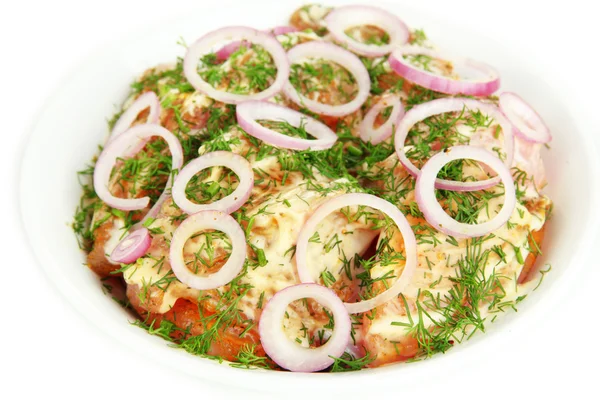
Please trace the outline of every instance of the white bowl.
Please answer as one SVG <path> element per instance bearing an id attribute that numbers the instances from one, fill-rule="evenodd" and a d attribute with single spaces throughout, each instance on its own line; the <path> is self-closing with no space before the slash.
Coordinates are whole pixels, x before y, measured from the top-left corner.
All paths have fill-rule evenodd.
<path id="1" fill-rule="evenodd" d="M 571 105 L 563 100 L 557 90 L 541 81 L 526 59 L 515 62 L 505 49 L 486 38 L 426 17 L 409 9 L 388 3 L 380 5 L 397 13 L 411 26 L 424 28 L 429 37 L 441 48 L 488 62 L 501 72 L 503 89 L 517 92 L 533 104 L 555 133 L 551 151 L 544 154 L 550 184 L 546 190 L 555 205 L 540 262 L 552 264 L 552 269 L 540 288 L 521 303 L 519 314 L 511 313 L 490 326 L 487 334 L 478 336 L 445 354 L 424 362 L 398 365 L 346 374 L 297 374 L 257 370 L 239 370 L 168 347 L 166 342 L 128 323 L 133 317 L 103 293 L 99 279 L 84 265 L 85 258 L 78 246 L 70 226 L 81 193 L 76 174 L 92 157 L 107 134 L 106 120 L 115 112 L 115 105 L 123 101 L 134 78 L 148 67 L 173 60 L 185 50 L 176 44 L 180 35 L 189 43 L 207 31 L 226 25 L 244 25 L 253 20 L 257 29 L 282 24 L 294 8 L 287 2 L 271 3 L 269 13 L 249 2 L 235 2 L 236 14 L 220 0 L 220 8 L 206 8 L 185 18 L 167 23 L 131 38 L 126 38 L 100 51 L 82 64 L 52 98 L 41 113 L 31 135 L 23 160 L 20 190 L 24 224 L 37 258 L 44 271 L 68 301 L 102 330 L 127 346 L 160 362 L 199 378 L 261 390 L 277 390 L 286 386 L 323 393 L 344 387 L 359 389 L 352 384 L 359 375 L 362 383 L 392 381 L 397 385 L 417 384 L 428 377 L 469 363 L 494 349 L 494 343 L 511 324 L 532 324 L 544 316 L 569 288 L 565 282 L 583 278 L 582 268 L 589 268 L 581 261 L 591 246 L 599 217 L 593 206 L 598 203 L 598 163 L 592 142 L 569 112 Z M 38 204 L 40 194 L 44 195 L 44 207 Z M 573 182 L 588 182 L 584 186 Z"/>

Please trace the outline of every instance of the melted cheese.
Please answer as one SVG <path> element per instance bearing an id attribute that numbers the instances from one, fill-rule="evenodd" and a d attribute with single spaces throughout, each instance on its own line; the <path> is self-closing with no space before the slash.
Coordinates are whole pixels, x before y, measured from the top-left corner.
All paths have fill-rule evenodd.
<path id="1" fill-rule="evenodd" d="M 494 274 L 505 277 L 503 284 L 506 295 L 503 301 L 509 301 L 525 294 L 532 288 L 532 284 L 518 285 L 514 283 L 524 265 L 516 257 L 515 246 L 520 250 L 523 261 L 527 258 L 528 251 L 526 250 L 529 232 L 540 229 L 543 224 L 545 217 L 543 209 L 533 214 L 520 204 L 512 214 L 509 222 L 517 225 L 511 229 L 506 225 L 494 232 L 495 237 L 484 242 L 481 251 L 491 250 L 493 246 L 500 246 L 505 253 L 506 262 L 502 262 L 496 253 L 490 252 L 487 262 L 484 268 L 486 277 L 490 277 Z M 439 231 L 435 236 L 437 245 L 433 245 L 429 243 L 421 243 L 417 245 L 418 263 L 417 270 L 411 284 L 403 293 L 409 305 L 414 306 L 419 292 L 427 291 L 442 298 L 447 294 L 453 285 L 449 278 L 456 275 L 455 265 L 465 254 L 466 244 L 464 240 L 459 241 L 458 247 L 451 244 L 447 241 L 448 237 Z M 407 335 L 408 327 L 392 325 L 392 322 L 399 322 L 408 323 L 409 319 L 399 301 L 389 302 L 372 322 L 369 331 L 370 335 L 379 335 L 390 341 L 396 341 Z M 418 314 L 415 307 L 410 312 L 413 320 L 418 321 Z M 434 322 L 426 317 L 423 322 L 425 326 L 432 326 Z M 436 315 L 434 309 L 428 309 L 434 320 Z M 486 305 L 482 305 L 481 312 L 489 312 Z M 501 203 L 502 199 L 494 199 L 489 202 Z M 425 297 L 421 295 L 420 299 L 422 304 Z M 482 221 L 488 217 L 480 217 Z"/>
<path id="2" fill-rule="evenodd" d="M 196 90 L 193 94 L 185 98 L 183 105 L 184 114 L 186 113 L 192 115 L 194 114 L 196 109 L 204 109 L 208 108 L 214 104 L 214 100 L 202 93 L 197 91 Z"/>
<path id="3" fill-rule="evenodd" d="M 445 319 L 437 307 L 428 306 L 427 293 L 443 300 L 454 286 L 451 278 L 457 275 L 457 262 L 466 255 L 467 240 L 458 240 L 458 246 L 452 244 L 447 235 L 437 231 L 430 240 L 419 242 L 417 246 L 418 262 L 416 273 L 410 285 L 403 293 L 410 310 L 410 319 L 407 314 L 403 301 L 396 299 L 389 302 L 381 307 L 367 329 L 367 341 L 373 336 L 378 336 L 388 343 L 400 341 L 408 335 L 411 318 L 415 324 L 420 320 L 416 305 L 417 301 L 425 308 L 431 318 L 424 316 L 422 322 L 425 327 L 433 327 L 435 322 Z M 529 252 L 528 240 L 531 231 L 536 231 L 542 228 L 546 219 L 546 208 L 550 203 L 549 199 L 536 193 L 524 197 L 533 196 L 539 201 L 531 212 L 524 206 L 518 202 L 507 224 L 493 232 L 494 237 L 484 241 L 481 248 L 482 252 L 489 251 L 487 262 L 483 268 L 485 277 L 498 276 L 505 292 L 502 302 L 516 301 L 520 296 L 524 296 L 538 283 L 534 280 L 521 285 L 516 282 Z M 455 130 L 467 140 L 473 140 L 472 145 L 481 146 L 492 151 L 502 148 L 502 133 L 497 139 L 494 135 L 496 130 L 495 125 L 485 128 L 478 128 L 474 130 L 463 123 L 458 123 Z M 490 220 L 500 209 L 504 201 L 503 195 L 489 200 L 487 209 L 483 209 L 477 217 L 478 223 Z M 475 164 L 463 167 L 463 175 L 485 180 L 487 176 L 483 169 Z M 482 316 L 487 316 L 499 311 L 497 307 L 490 308 L 488 303 L 480 305 L 479 309 Z M 398 162 L 395 154 L 381 164 L 390 169 Z M 415 201 L 414 192 L 410 192 L 402 202 L 407 205 Z M 490 250 L 496 246 L 505 253 L 504 261 L 494 252 Z M 402 168 L 394 179 L 399 181 L 407 173 Z M 522 160 L 516 158 L 512 166 L 522 166 Z M 427 127 L 422 124 L 418 128 L 426 131 Z M 503 191 L 497 187 L 492 189 L 498 193 Z M 411 146 L 406 146 L 405 151 L 409 150 Z"/>
<path id="4" fill-rule="evenodd" d="M 123 218 L 113 218 L 113 223 L 109 233 L 110 237 L 106 242 L 104 246 L 104 254 L 110 255 L 123 238 L 125 223 Z M 107 259 L 111 264 L 118 265 L 118 263 L 113 262 L 108 256 Z"/>
<path id="5" fill-rule="evenodd" d="M 263 250 L 267 261 L 266 265 L 249 269 L 246 275 L 241 279 L 240 284 L 248 284 L 252 287 L 239 303 L 239 308 L 249 319 L 258 319 L 260 314 L 259 301 L 266 302 L 278 291 L 299 282 L 293 252 L 297 237 L 304 223 L 314 209 L 331 197 L 347 192 L 349 183 L 344 179 L 333 181 L 317 174 L 314 182 L 318 187 L 309 186 L 299 173 L 292 173 L 287 177 L 286 184 L 268 188 L 257 183 L 247 204 L 253 204 L 245 213 L 248 218 L 255 218 L 247 239 L 249 243 Z M 335 248 L 327 251 L 320 245 L 309 245 L 307 261 L 315 280 L 319 279 L 320 269 L 325 268 L 338 280 L 348 279 L 343 274 L 343 259 L 353 257 L 355 253 L 362 254 L 379 232 L 368 223 L 360 220 L 351 222 L 339 212 L 330 215 L 316 228 L 322 243 L 334 243 L 341 239 Z M 160 264 L 156 261 L 167 254 L 168 247 L 152 245 L 148 256 L 141 259 L 124 274 L 126 282 L 142 288 L 145 296 L 149 296 L 146 306 L 157 312 L 165 312 L 181 297 L 193 299 L 198 298 L 198 292 L 187 289 L 178 281 L 172 282 L 164 291 L 154 287 L 170 270 L 167 257 Z M 160 229 L 163 233 L 154 235 L 154 242 L 169 241 L 176 227 L 172 217 L 180 213 L 172 205 L 172 200 L 167 200 L 163 206 L 157 218 L 149 228 Z M 281 181 L 281 167 L 276 157 L 270 156 L 257 161 L 253 155 L 249 159 L 253 168 Z M 242 153 L 248 150 L 250 144 L 236 128 L 224 134 L 225 139 L 240 138 L 239 144 L 231 146 L 232 151 Z M 301 327 L 302 318 L 290 318 L 288 323 L 290 335 L 295 335 Z M 201 243 L 190 240 L 186 244 L 183 254 L 193 254 L 200 250 Z M 207 180 L 217 181 L 222 172 L 222 168 L 213 168 Z M 206 147 L 200 147 L 200 154 L 206 152 Z"/>
<path id="6" fill-rule="evenodd" d="M 277 40 L 283 45 L 284 49 L 288 50 L 294 46 L 303 43 L 313 41 L 320 41 L 323 39 L 315 33 L 310 31 L 308 32 L 301 31 L 299 32 L 292 32 L 276 36 Z"/>
<path id="7" fill-rule="evenodd" d="M 300 16 L 301 20 L 307 24 L 316 24 L 321 26 L 325 25 L 323 18 L 330 12 L 331 8 L 326 7 L 316 4 L 315 5 L 311 5 L 304 9 L 300 11 Z"/>

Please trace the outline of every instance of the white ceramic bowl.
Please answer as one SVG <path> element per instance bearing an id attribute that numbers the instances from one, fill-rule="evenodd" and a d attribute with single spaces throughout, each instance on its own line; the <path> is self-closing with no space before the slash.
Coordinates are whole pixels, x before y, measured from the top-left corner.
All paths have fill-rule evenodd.
<path id="1" fill-rule="evenodd" d="M 517 92 L 533 104 L 555 133 L 551 151 L 544 154 L 550 184 L 546 191 L 555 202 L 555 210 L 547 232 L 542 263 L 550 263 L 553 267 L 540 288 L 522 303 L 518 314 L 511 313 L 490 326 L 487 335 L 480 334 L 446 354 L 421 363 L 405 364 L 347 374 L 296 374 L 256 370 L 239 370 L 168 347 L 166 342 L 128 323 L 132 317 L 102 292 L 98 278 L 82 264 L 85 259 L 69 226 L 81 193 L 76 174 L 92 157 L 107 134 L 106 121 L 128 94 L 128 86 L 136 76 L 147 68 L 163 62 L 171 62 L 185 50 L 176 44 L 180 35 L 189 43 L 207 31 L 226 25 L 243 25 L 255 20 L 257 29 L 284 23 L 296 5 L 288 2 L 271 3 L 267 14 L 253 2 L 236 2 L 237 12 L 232 15 L 225 1 L 219 1 L 219 7 L 205 8 L 182 19 L 166 23 L 130 38 L 126 38 L 98 52 L 79 67 L 51 99 L 41 113 L 33 131 L 23 160 L 20 190 L 24 224 L 38 261 L 47 275 L 73 306 L 105 332 L 127 346 L 160 362 L 195 376 L 228 385 L 234 383 L 243 387 L 273 390 L 288 386 L 321 392 L 357 387 L 351 383 L 360 375 L 361 383 L 378 382 L 388 379 L 399 385 L 417 384 L 428 376 L 467 364 L 487 353 L 493 352 L 494 343 L 511 324 L 531 324 L 544 316 L 569 288 L 567 276 L 583 278 L 582 269 L 589 267 L 580 261 L 590 247 L 599 216 L 592 206 L 598 202 L 598 164 L 593 145 L 577 121 L 572 119 L 569 112 L 570 105 L 559 96 L 558 89 L 541 82 L 527 60 L 513 60 L 507 50 L 487 39 L 394 4 L 370 1 L 397 13 L 409 26 L 423 27 L 430 38 L 441 48 L 488 62 L 501 72 L 503 89 Z M 44 207 L 38 205 L 40 193 L 44 194 Z M 588 182 L 590 185 L 575 185 L 574 182 Z M 327 1 L 334 4 L 344 1 Z"/>

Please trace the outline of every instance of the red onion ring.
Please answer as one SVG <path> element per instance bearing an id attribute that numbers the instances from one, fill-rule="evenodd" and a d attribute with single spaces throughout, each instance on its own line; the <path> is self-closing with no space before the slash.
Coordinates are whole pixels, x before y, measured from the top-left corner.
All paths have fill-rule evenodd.
<path id="1" fill-rule="evenodd" d="M 397 126 L 398 122 L 404 115 L 404 108 L 398 95 L 389 95 L 383 97 L 368 111 L 359 127 L 360 136 L 363 141 L 370 142 L 375 145 L 380 143 L 387 139 L 392 135 L 394 126 Z M 389 106 L 393 107 L 390 115 L 386 122 L 376 129 L 373 126 L 376 118 L 383 110 Z"/>
<path id="2" fill-rule="evenodd" d="M 158 124 L 161 111 L 160 102 L 158 96 L 153 92 L 149 91 L 140 95 L 123 113 L 115 124 L 111 133 L 111 140 L 115 137 L 129 129 L 140 113 L 149 107 L 149 114 L 147 119 L 147 123 Z"/>
<path id="3" fill-rule="evenodd" d="M 398 296 L 407 286 L 411 281 L 417 266 L 417 246 L 415 237 L 412 229 L 406 218 L 395 205 L 385 200 L 370 194 L 358 193 L 351 193 L 338 196 L 329 200 L 318 207 L 305 223 L 300 232 L 297 240 L 295 257 L 298 274 L 301 282 L 310 283 L 314 282 L 307 265 L 307 258 L 308 244 L 318 225 L 323 219 L 336 210 L 349 206 L 360 205 L 367 206 L 382 212 L 392 219 L 400 231 L 404 240 L 406 252 L 406 263 L 402 275 L 384 292 L 368 300 L 344 304 L 349 313 L 354 314 L 368 311 Z"/>
<path id="4" fill-rule="evenodd" d="M 510 169 L 493 153 L 485 149 L 469 146 L 455 146 L 433 156 L 424 166 L 416 182 L 415 194 L 418 205 L 428 223 L 437 230 L 457 238 L 477 237 L 482 236 L 499 228 L 510 219 L 516 204 L 515 187 Z M 484 223 L 472 225 L 458 222 L 447 214 L 443 209 L 436 198 L 435 185 L 437 175 L 440 169 L 449 162 L 458 159 L 470 159 L 482 162 L 497 172 L 504 185 L 505 191 L 505 200 L 500 212 L 492 219 Z"/>
<path id="5" fill-rule="evenodd" d="M 173 234 L 170 247 L 169 256 L 171 267 L 177 279 L 191 288 L 202 290 L 214 289 L 226 285 L 238 275 L 242 269 L 247 255 L 246 242 L 244 231 L 236 220 L 229 215 L 220 211 L 211 210 L 199 212 L 190 216 L 182 222 Z M 209 229 L 213 229 L 224 233 L 231 239 L 232 251 L 226 263 L 215 273 L 205 276 L 198 276 L 188 269 L 184 260 L 183 252 L 186 241 L 199 232 Z"/>
<path id="6" fill-rule="evenodd" d="M 335 62 L 345 68 L 353 75 L 356 80 L 359 90 L 355 98 L 348 103 L 334 106 L 321 103 L 310 99 L 298 92 L 288 80 L 284 87 L 284 92 L 289 99 L 298 105 L 318 114 L 340 117 L 354 112 L 359 109 L 369 96 L 370 92 L 370 78 L 367 69 L 359 58 L 354 54 L 340 47 L 330 43 L 322 41 L 313 41 L 297 45 L 287 52 L 290 64 L 309 57 L 320 58 Z"/>
<path id="7" fill-rule="evenodd" d="M 409 39 L 410 33 L 408 28 L 405 23 L 396 16 L 378 7 L 353 5 L 335 8 L 328 14 L 325 20 L 328 29 L 336 41 L 346 46 L 352 51 L 366 57 L 377 57 L 391 53 L 394 49 L 407 43 Z M 389 44 L 381 45 L 361 43 L 346 35 L 345 31 L 349 28 L 363 25 L 373 25 L 385 31 L 388 35 L 390 39 Z"/>
<path id="8" fill-rule="evenodd" d="M 412 176 L 417 177 L 420 175 L 420 171 L 407 157 L 404 150 L 404 143 L 412 126 L 421 121 L 431 116 L 449 112 L 460 112 L 465 109 L 474 110 L 478 110 L 487 115 L 494 118 L 501 126 L 504 137 L 504 150 L 506 154 L 505 164 L 510 167 L 512 163 L 514 154 L 514 139 L 512 126 L 506 118 L 497 107 L 476 100 L 461 98 L 441 98 L 412 107 L 400 121 L 396 130 L 395 137 L 395 147 L 399 160 Z M 472 191 L 485 189 L 497 185 L 500 181 L 500 177 L 494 177 L 489 179 L 477 182 L 460 182 L 441 179 L 436 179 L 436 188 L 440 189 L 460 191 Z"/>
<path id="9" fill-rule="evenodd" d="M 245 27 L 227 27 L 210 32 L 199 39 L 189 47 L 184 59 L 184 74 L 191 85 L 197 90 L 218 101 L 229 104 L 235 104 L 249 100 L 266 100 L 281 91 L 289 76 L 289 63 L 285 51 L 281 45 L 272 35 Z M 277 74 L 274 83 L 268 88 L 258 93 L 250 95 L 235 94 L 216 89 L 203 79 L 197 72 L 198 60 L 205 54 L 209 53 L 216 44 L 225 40 L 234 41 L 245 41 L 262 46 L 272 57 L 277 70 Z"/>
<path id="10" fill-rule="evenodd" d="M 254 185 L 254 174 L 250 163 L 243 157 L 237 154 L 226 151 L 215 151 L 203 155 L 189 162 L 179 173 L 173 184 L 172 195 L 174 201 L 186 214 L 191 214 L 206 210 L 214 210 L 223 212 L 229 214 L 237 210 L 246 202 L 250 195 Z M 208 204 L 196 204 L 187 199 L 185 191 L 187 185 L 190 180 L 195 174 L 204 169 L 216 166 L 223 166 L 232 170 L 239 177 L 239 183 L 236 189 L 229 195 L 221 199 Z"/>
<path id="11" fill-rule="evenodd" d="M 145 254 L 151 244 L 152 239 L 149 230 L 144 227 L 135 230 L 122 239 L 112 252 L 110 256 L 110 260 L 119 263 L 129 264 L 134 262 Z"/>
<path id="12" fill-rule="evenodd" d="M 552 139 L 550 130 L 536 111 L 517 94 L 510 92 L 504 92 L 499 97 L 499 105 L 500 109 L 514 126 L 516 135 L 529 142 L 538 143 L 549 143 Z"/>
<path id="13" fill-rule="evenodd" d="M 250 135 L 259 139 L 271 145 L 283 148 L 298 150 L 322 150 L 331 148 L 337 139 L 337 135 L 326 125 L 311 117 L 294 110 L 270 102 L 251 101 L 242 103 L 237 106 L 236 113 L 237 121 L 241 128 Z M 256 120 L 284 121 L 295 127 L 304 126 L 305 130 L 318 139 L 306 139 L 288 136 L 260 125 Z"/>
<path id="14" fill-rule="evenodd" d="M 129 129 L 140 113 L 147 108 L 149 108 L 149 114 L 147 118 L 147 123 L 158 124 L 161 111 L 160 101 L 157 95 L 153 92 L 145 92 L 136 99 L 123 113 L 115 124 L 108 141 L 109 142 L 115 138 L 115 137 Z M 146 144 L 148 140 L 141 140 L 137 145 L 132 148 L 129 155 L 132 156 L 138 153 Z"/>
<path id="15" fill-rule="evenodd" d="M 339 358 L 343 354 L 350 339 L 351 327 L 351 322 L 348 312 L 339 298 L 333 291 L 323 286 L 312 283 L 304 283 L 285 288 L 276 293 L 267 303 L 261 315 L 259 323 L 259 331 L 261 343 L 267 355 L 281 367 L 294 372 L 311 372 L 323 370 L 334 363 L 333 357 Z M 292 302 L 305 298 L 312 298 L 331 312 L 334 319 L 334 327 L 332 335 L 323 346 L 312 349 L 302 347 L 288 338 L 282 328 L 284 316 L 288 305 Z"/>
<path id="16" fill-rule="evenodd" d="M 454 65 L 462 65 L 472 70 L 476 70 L 486 75 L 486 77 L 479 80 L 473 79 L 464 79 L 458 80 L 447 77 L 440 76 L 422 69 L 411 64 L 402 57 L 406 55 L 425 55 L 434 58 L 450 59 L 449 57 L 445 57 L 437 51 L 417 46 L 403 46 L 393 51 L 389 58 L 390 67 L 398 74 L 409 81 L 428 89 L 447 94 L 460 94 L 476 96 L 487 96 L 492 94 L 500 87 L 500 78 L 498 72 L 492 67 L 484 63 L 466 58 L 456 57 L 452 57 L 452 61 Z"/>
<path id="17" fill-rule="evenodd" d="M 146 196 L 141 198 L 133 199 L 117 198 L 110 193 L 109 184 L 112 169 L 118 159 L 125 154 L 131 153 L 131 149 L 139 144 L 140 141 L 153 136 L 158 136 L 164 139 L 168 144 L 172 157 L 172 165 L 171 170 L 176 171 L 180 169 L 183 162 L 183 151 L 180 143 L 176 136 L 162 126 L 154 124 L 141 124 L 133 127 L 113 139 L 105 148 L 100 155 L 94 169 L 93 182 L 96 193 L 102 201 L 111 207 L 122 210 L 137 210 L 145 208 L 150 203 L 150 198 Z M 168 189 L 171 187 L 172 177 L 170 176 L 167 182 L 165 189 L 158 200 L 148 214 L 157 213 L 162 202 L 166 198 Z"/>

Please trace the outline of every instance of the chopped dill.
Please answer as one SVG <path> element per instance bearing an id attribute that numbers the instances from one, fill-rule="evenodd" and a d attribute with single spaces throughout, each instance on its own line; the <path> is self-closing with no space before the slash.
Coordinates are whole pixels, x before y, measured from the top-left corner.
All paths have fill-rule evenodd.
<path id="1" fill-rule="evenodd" d="M 515 309 L 525 295 L 509 301 L 505 282 L 516 283 L 516 278 L 504 276 L 496 271 L 511 260 L 525 264 L 523 249 L 538 256 L 542 251 L 529 230 L 523 244 L 492 235 L 467 240 L 442 234 L 428 224 L 414 197 L 415 182 L 395 157 L 394 137 L 376 145 L 362 141 L 355 131 L 363 115 L 379 95 L 400 92 L 405 109 L 447 96 L 410 83 L 389 69 L 386 58 L 360 58 L 371 78 L 371 98 L 357 114 L 334 118 L 318 115 L 300 107 L 301 112 L 328 125 L 339 138 L 333 147 L 322 150 L 291 150 L 272 146 L 248 134 L 237 124 L 236 106 L 211 100 L 191 111 L 185 101 L 199 95 L 185 77 L 182 57 L 170 66 L 150 69 L 131 85 L 129 100 L 149 90 L 158 94 L 162 106 L 161 123 L 180 139 L 185 165 L 199 155 L 215 151 L 235 151 L 253 163 L 255 192 L 249 202 L 231 214 L 240 224 L 247 238 L 247 255 L 242 272 L 227 285 L 213 290 L 200 291 L 196 300 L 198 316 L 185 330 L 168 318 L 136 320 L 132 323 L 192 354 L 224 362 L 220 356 L 214 356 L 214 348 L 231 337 L 245 341 L 227 357 L 232 367 L 244 369 L 278 369 L 255 340 L 258 321 L 241 311 L 251 301 L 261 311 L 272 294 L 249 283 L 248 274 L 263 272 L 284 263 L 273 256 L 267 244 L 249 240 L 263 217 L 272 216 L 275 222 L 282 205 L 293 212 L 294 203 L 313 207 L 310 198 L 301 194 L 286 195 L 296 187 L 319 199 L 345 193 L 370 193 L 393 203 L 409 220 L 419 246 L 462 252 L 458 259 L 445 255 L 439 260 L 426 256 L 418 273 L 427 279 L 414 300 L 399 294 L 407 318 L 390 323 L 418 342 L 417 360 L 427 358 L 471 337 L 504 310 Z M 356 235 L 354 230 L 324 234 L 315 233 L 308 242 L 337 257 L 339 267 L 323 266 L 319 275 L 320 283 L 334 290 L 349 290 L 346 281 L 355 281 L 358 300 L 370 299 L 385 291 L 400 277 L 398 267 L 405 264 L 404 254 L 395 249 L 392 240 L 395 228 L 390 219 L 366 207 L 340 209 L 349 224 L 360 224 L 379 233 L 370 253 L 346 254 L 343 247 L 346 235 Z M 436 152 L 458 145 L 470 144 L 472 134 L 493 128 L 497 140 L 500 130 L 495 121 L 479 111 L 465 109 L 459 112 L 434 115 L 412 126 L 404 143 L 407 157 L 420 169 Z M 259 93 L 270 86 L 278 73 L 270 54 L 260 46 L 243 43 L 225 61 L 212 52 L 201 57 L 197 73 L 213 87 L 237 94 Z M 149 197 L 151 205 L 159 198 L 167 182 L 177 171 L 171 170 L 171 155 L 165 141 L 153 138 L 134 157 L 124 156 L 118 159 L 111 176 L 115 196 L 131 198 Z M 289 81 L 301 94 L 327 104 L 350 102 L 357 95 L 356 78 L 343 67 L 328 61 L 312 59 L 291 66 Z M 87 252 L 93 251 L 98 229 L 116 220 L 124 221 L 123 235 L 143 217 L 143 211 L 127 211 L 110 208 L 99 199 L 91 182 L 94 162 L 77 174 L 83 191 L 72 224 L 80 247 Z M 437 190 L 435 195 L 446 212 L 459 223 L 476 224 L 482 216 L 488 218 L 498 211 L 495 205 L 505 195 L 502 184 L 492 188 L 469 192 Z M 108 275 L 113 279 L 132 278 L 144 263 L 156 274 L 148 280 L 144 276 L 132 302 L 149 303 L 155 290 L 166 292 L 179 282 L 169 266 L 168 255 L 148 254 L 134 263 L 117 265 Z M 186 197 L 197 204 L 209 204 L 235 192 L 238 176 L 226 168 L 209 168 L 196 174 L 185 187 Z M 188 269 L 196 273 L 206 273 L 226 262 L 232 250 L 229 238 L 220 231 L 208 231 L 195 234 L 196 250 L 187 256 Z M 487 172 L 472 160 L 456 160 L 442 167 L 437 178 L 466 182 L 485 179 Z M 368 352 L 362 358 L 346 352 L 339 358 L 334 357 L 330 372 L 354 371 L 369 367 L 378 356 Z M 313 140 L 304 120 L 297 127 L 285 121 L 258 120 L 261 125 L 287 136 Z M 512 167 L 521 219 L 526 215 L 527 189 L 534 179 L 527 171 Z M 324 307 L 324 327 L 311 334 L 303 322 L 297 342 L 307 344 L 326 343 L 325 329 L 333 329 L 333 317 Z M 390 37 L 372 26 L 359 32 L 353 28 L 345 34 L 367 44 L 384 45 L 390 42 Z M 157 218 L 147 218 L 143 226 L 168 244 L 172 234 Z M 361 323 L 378 318 L 377 309 L 353 317 L 351 336 L 356 341 Z M 427 71 L 435 70 L 434 60 L 426 55 L 408 56 L 409 61 Z M 414 30 L 408 41 L 414 45 L 428 45 L 424 31 Z M 174 214 L 167 221 L 176 226 L 188 216 L 173 203 Z M 297 245 L 292 244 L 281 256 L 288 263 L 294 258 Z M 111 130 L 125 110 L 120 108 L 107 123 Z M 450 274 L 441 274 L 434 268 L 443 262 Z M 381 118 L 387 119 L 392 111 L 390 106 L 381 112 Z M 539 286 L 551 267 L 540 271 Z M 112 285 L 103 283 L 103 291 L 112 292 Z M 507 156 L 498 148 L 493 149 L 501 159 Z M 517 223 L 509 221 L 506 228 L 513 229 Z M 273 99 L 286 104 L 284 95 Z M 470 174 L 475 169 L 483 176 Z"/>

